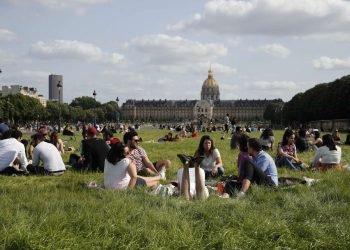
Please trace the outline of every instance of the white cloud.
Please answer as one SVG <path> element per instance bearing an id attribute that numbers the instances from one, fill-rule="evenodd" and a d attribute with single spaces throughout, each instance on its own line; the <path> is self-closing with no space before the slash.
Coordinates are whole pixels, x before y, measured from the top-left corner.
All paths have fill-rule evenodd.
<path id="1" fill-rule="evenodd" d="M 13 32 L 9 30 L 5 29 L 0 29 L 0 41 L 2 40 L 6 41 L 10 41 L 16 39 L 16 34 Z"/>
<path id="2" fill-rule="evenodd" d="M 350 67 L 350 57 L 345 59 L 333 58 L 332 58 L 324 56 L 318 59 L 314 60 L 313 63 L 314 68 L 323 70 L 342 69 L 349 69 Z"/>
<path id="3" fill-rule="evenodd" d="M 289 49 L 279 44 L 268 44 L 261 47 L 261 49 L 266 53 L 273 56 L 281 58 L 287 58 L 290 54 L 291 53 Z"/>
<path id="4" fill-rule="evenodd" d="M 193 18 L 189 20 L 181 21 L 174 25 L 168 28 L 172 30 L 203 30 L 221 34 L 273 35 L 280 36 L 287 36 L 291 35 L 295 36 L 325 33 L 344 32 L 349 33 L 350 19 L 350 2 L 342 0 L 329 0 L 325 1 L 315 0 L 254 0 L 250 1 L 234 0 L 211 0 L 206 3 L 203 14 L 195 14 Z"/>
<path id="5" fill-rule="evenodd" d="M 293 89 L 297 88 L 297 84 L 295 82 L 291 81 L 254 81 L 256 82 L 249 83 L 245 83 L 244 86 L 249 88 L 263 90 L 281 90 L 285 89 L 286 90 Z"/>
<path id="6" fill-rule="evenodd" d="M 43 78 L 47 79 L 50 74 L 49 72 L 38 71 L 28 70 L 23 70 L 21 73 L 22 76 L 29 78 L 38 78 L 42 79 Z"/>
<path id="7" fill-rule="evenodd" d="M 149 35 L 134 39 L 127 43 L 125 47 L 133 49 L 144 54 L 143 62 L 150 67 L 156 67 L 165 72 L 178 73 L 182 73 L 190 71 L 203 71 L 203 68 L 208 69 L 211 63 L 214 70 L 223 73 L 233 73 L 237 71 L 234 68 L 214 62 L 220 58 L 226 56 L 228 51 L 224 45 L 217 43 L 202 43 L 186 39 L 179 36 L 171 36 L 164 34 L 159 34 L 155 35 Z"/>
<path id="8" fill-rule="evenodd" d="M 118 64 L 122 62 L 125 56 L 117 53 L 108 53 L 104 52 L 98 47 L 92 44 L 87 43 L 74 40 L 55 40 L 47 43 L 40 41 L 32 45 L 30 53 L 33 56 L 43 59 L 57 59 L 86 60 L 90 62 L 102 63 L 111 64 Z"/>

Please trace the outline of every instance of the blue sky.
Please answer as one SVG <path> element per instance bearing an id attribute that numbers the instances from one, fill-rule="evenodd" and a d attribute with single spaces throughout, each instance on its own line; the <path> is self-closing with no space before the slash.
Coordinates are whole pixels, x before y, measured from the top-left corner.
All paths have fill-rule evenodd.
<path id="1" fill-rule="evenodd" d="M 48 74 L 63 74 L 64 94 L 64 101 L 69 102 L 74 98 L 80 96 L 91 96 L 96 89 L 98 101 L 105 102 L 118 98 L 123 102 L 127 99 L 199 99 L 201 87 L 210 66 L 220 87 L 221 99 L 261 99 L 281 98 L 286 102 L 297 93 L 310 88 L 319 83 L 332 81 L 350 73 L 350 1 L 340 0 L 210 0 L 179 0 L 175 1 L 157 0 L 130 0 L 126 1 L 110 0 L 0 0 L 0 67 L 3 72 L 0 76 L 0 85 L 18 84 L 37 88 L 41 94 L 48 97 Z"/>

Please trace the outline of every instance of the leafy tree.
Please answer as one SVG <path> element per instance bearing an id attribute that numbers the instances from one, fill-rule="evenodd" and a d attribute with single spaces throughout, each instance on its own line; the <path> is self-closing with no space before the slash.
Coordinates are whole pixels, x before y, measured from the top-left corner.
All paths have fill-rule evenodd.
<path id="1" fill-rule="evenodd" d="M 101 106 L 101 103 L 96 101 L 94 98 L 86 96 L 81 96 L 83 97 L 78 97 L 73 100 L 70 105 L 70 106 L 75 107 L 80 107 L 84 110 L 86 110 L 99 107 Z"/>

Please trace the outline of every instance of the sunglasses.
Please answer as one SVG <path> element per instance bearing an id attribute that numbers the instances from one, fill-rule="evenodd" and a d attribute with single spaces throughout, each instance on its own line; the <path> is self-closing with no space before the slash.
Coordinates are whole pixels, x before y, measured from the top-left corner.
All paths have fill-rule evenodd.
<path id="1" fill-rule="evenodd" d="M 140 142 L 140 139 L 134 139 L 132 140 L 138 143 Z"/>

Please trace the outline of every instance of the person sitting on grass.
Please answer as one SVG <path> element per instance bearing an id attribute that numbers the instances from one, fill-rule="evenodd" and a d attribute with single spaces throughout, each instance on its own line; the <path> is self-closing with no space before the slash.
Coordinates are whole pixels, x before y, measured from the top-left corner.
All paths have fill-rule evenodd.
<path id="1" fill-rule="evenodd" d="M 138 175 L 146 176 L 149 175 L 159 175 L 159 173 L 162 169 L 163 168 L 167 169 L 170 168 L 171 164 L 170 160 L 158 160 L 157 162 L 153 163 L 150 161 L 145 150 L 141 147 L 139 146 L 140 140 L 138 134 L 135 130 L 131 130 L 131 131 L 125 133 L 123 139 L 124 142 L 129 149 L 130 150 L 130 154 L 128 156 L 136 165 Z"/>
<path id="2" fill-rule="evenodd" d="M 272 150 L 273 148 L 274 143 L 275 139 L 273 132 L 271 128 L 266 128 L 262 133 L 260 139 L 260 140 L 263 150 Z"/>
<path id="3" fill-rule="evenodd" d="M 304 129 L 299 129 L 298 133 L 298 137 L 296 139 L 295 144 L 298 151 L 298 152 L 302 152 L 310 150 L 309 149 L 309 143 L 306 137 L 306 130 Z"/>
<path id="4" fill-rule="evenodd" d="M 61 175 L 65 172 L 66 168 L 61 156 L 58 151 L 56 147 L 52 144 L 44 141 L 45 139 L 43 134 L 37 133 L 32 136 L 32 142 L 34 146 L 32 164 L 27 165 L 27 169 L 30 173 L 39 174 Z M 38 166 L 41 160 L 43 163 L 43 167 Z"/>
<path id="5" fill-rule="evenodd" d="M 159 176 L 149 177 L 142 177 L 137 175 L 136 165 L 126 156 L 129 154 L 129 148 L 122 143 L 118 142 L 111 146 L 111 148 L 109 151 L 104 164 L 104 184 L 105 188 L 112 189 L 119 189 L 123 190 L 128 189 L 132 189 L 137 186 L 154 187 L 158 185 L 160 180 L 165 179 L 165 168 L 161 171 Z"/>
<path id="6" fill-rule="evenodd" d="M 314 140 L 313 141 L 309 141 L 309 145 L 313 147 L 312 148 L 316 150 L 323 145 L 323 142 L 320 136 L 320 133 L 318 129 L 314 129 L 313 132 L 314 136 Z"/>
<path id="7" fill-rule="evenodd" d="M 50 143 L 52 143 L 55 147 L 56 145 L 56 147 L 62 156 L 65 152 L 64 149 L 64 145 L 63 141 L 59 138 L 58 133 L 55 131 L 50 134 Z"/>
<path id="8" fill-rule="evenodd" d="M 221 176 L 224 174 L 224 170 L 222 161 L 221 156 L 219 151 L 214 145 L 213 139 L 208 135 L 203 135 L 199 143 L 198 148 L 193 157 L 197 157 L 202 156 L 205 158 L 201 161 L 200 167 L 205 171 L 205 178 Z"/>
<path id="9" fill-rule="evenodd" d="M 278 186 L 278 178 L 277 169 L 274 161 L 270 155 L 262 150 L 262 147 L 258 139 L 254 138 L 250 138 L 246 135 L 242 135 L 238 140 L 240 152 L 238 159 L 239 175 L 238 180 L 230 181 L 226 183 L 224 191 L 230 195 L 233 195 L 236 191 L 241 190 L 237 195 L 238 197 L 242 197 L 246 195 L 251 185 L 252 184 L 263 185 L 271 187 L 275 187 Z M 253 157 L 253 159 L 250 158 L 249 155 Z"/>
<path id="10" fill-rule="evenodd" d="M 200 163 L 203 159 L 203 157 L 198 157 L 194 158 L 180 154 L 178 156 L 183 164 L 183 168 L 179 169 L 177 173 L 178 188 L 181 196 L 185 197 L 186 200 L 195 199 L 202 200 L 206 200 L 209 196 L 209 192 L 205 185 L 205 175 L 204 170 L 200 167 Z"/>
<path id="11" fill-rule="evenodd" d="M 279 167 L 286 165 L 288 167 L 292 170 L 297 170 L 298 167 L 302 169 L 304 169 L 303 163 L 302 162 L 297 156 L 296 147 L 294 143 L 295 139 L 295 135 L 293 131 L 290 129 L 286 129 L 284 134 L 283 137 L 282 143 L 279 143 L 278 146 L 277 152 L 276 165 Z"/>
<path id="12" fill-rule="evenodd" d="M 341 147 L 337 146 L 331 134 L 325 134 L 322 138 L 323 142 L 323 146 L 319 147 L 316 154 L 313 160 L 312 166 L 319 170 L 338 169 L 342 169 L 344 165 L 340 163 L 341 159 Z"/>
<path id="13" fill-rule="evenodd" d="M 335 129 L 332 134 L 333 139 L 336 144 L 337 145 L 341 145 L 343 144 L 340 137 L 339 130 L 337 129 Z"/>
<path id="14" fill-rule="evenodd" d="M 26 157 L 24 145 L 19 141 L 23 135 L 20 131 L 13 131 L 9 130 L 3 130 L 2 138 L 0 141 L 0 173 L 5 175 L 20 174 L 27 173 L 27 169 L 28 161 Z M 19 169 L 15 169 L 15 165 L 19 164 Z M 12 139 L 11 137 L 12 134 Z"/>

